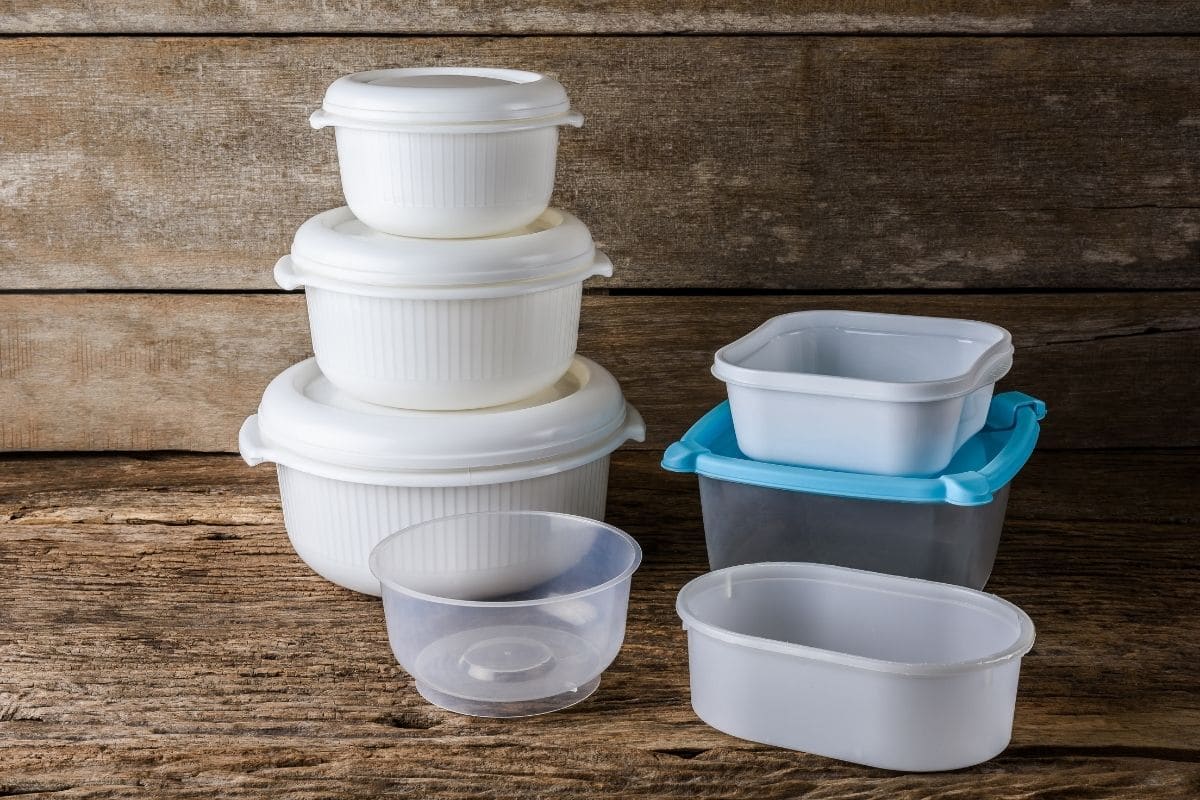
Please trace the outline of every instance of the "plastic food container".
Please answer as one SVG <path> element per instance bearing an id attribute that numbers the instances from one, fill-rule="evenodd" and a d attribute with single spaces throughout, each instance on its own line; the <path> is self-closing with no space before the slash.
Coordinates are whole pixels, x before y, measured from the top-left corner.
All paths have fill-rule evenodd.
<path id="1" fill-rule="evenodd" d="M 1007 392 L 993 398 L 985 427 L 961 448 L 943 474 L 927 478 L 877 476 L 759 462 L 746 458 L 737 447 L 728 402 L 714 408 L 664 453 L 663 468 L 698 474 L 709 562 L 712 569 L 763 561 L 812 561 L 982 588 L 990 577 L 1002 530 L 1010 483 L 1034 451 L 1045 409 L 1043 402 L 1017 392 Z"/>
<path id="2" fill-rule="evenodd" d="M 556 511 L 603 519 L 610 453 L 628 439 L 643 439 L 644 425 L 638 412 L 625 402 L 616 380 L 596 363 L 578 356 L 557 383 L 517 403 L 479 411 L 419 412 L 374 406 L 355 400 L 331 384 L 311 358 L 285 370 L 266 389 L 257 414 L 246 419 L 239 436 L 240 453 L 250 465 L 273 460 L 277 465 L 284 520 L 294 550 L 313 570 L 334 583 L 356 591 L 379 595 L 379 584 L 368 568 L 369 551 L 384 537 L 403 528 L 435 518 L 469 512 L 512 509 Z"/>
<path id="3" fill-rule="evenodd" d="M 453 410 L 501 405 L 528 396 L 555 382 L 567 370 L 576 349 L 582 284 L 589 276 L 611 275 L 612 263 L 595 248 L 587 228 L 572 215 L 548 209 L 533 224 L 499 237 L 468 240 L 426 240 L 391 236 L 371 230 L 344 207 L 319 214 L 300 226 L 290 254 L 275 265 L 275 281 L 286 290 L 305 286 L 314 354 L 329 380 L 355 397 L 381 405 L 426 410 Z"/>
<path id="4" fill-rule="evenodd" d="M 631 577 L 641 561 L 640 547 L 629 535 L 607 524 L 577 516 L 532 512 L 467 514 L 425 522 L 389 536 L 372 551 L 370 564 L 383 589 L 383 602 L 391 647 L 399 663 L 415 678 L 417 691 L 431 703 L 459 713 L 491 717 L 527 716 L 560 709 L 582 701 L 598 687 L 601 674 L 616 657 L 623 639 Z"/>
<path id="5" fill-rule="evenodd" d="M 704 722 L 733 736 L 880 768 L 905 771 L 955 770 L 985 761 L 1002 752 L 1010 740 L 1021 659 L 1033 646 L 1034 626 L 1024 611 L 998 597 L 955 586 L 836 567 L 802 563 L 764 563 L 733 567 L 707 574 L 688 583 L 678 595 L 677 610 L 688 633 L 692 706 Z"/>
<path id="6" fill-rule="evenodd" d="M 557 81 L 537 73 L 506 69 L 435 67 L 377 70 L 340 77 L 327 90 L 322 107 L 309 118 L 314 129 L 334 125 L 343 193 L 355 215 L 373 228 L 397 235 L 438 238 L 480 237 L 504 232 L 532 222 L 548 207 L 554 183 L 559 125 L 582 126 L 583 116 L 571 109 L 565 90 Z"/>
<path id="7" fill-rule="evenodd" d="M 886 475 L 931 475 L 945 468 L 956 450 L 983 426 L 994 385 L 1011 368 L 1013 349 L 1009 332 L 992 324 L 963 320 L 844 311 L 801 311 L 777 317 L 716 353 L 712 374 L 726 383 L 739 445 L 745 454 L 757 460 Z"/>

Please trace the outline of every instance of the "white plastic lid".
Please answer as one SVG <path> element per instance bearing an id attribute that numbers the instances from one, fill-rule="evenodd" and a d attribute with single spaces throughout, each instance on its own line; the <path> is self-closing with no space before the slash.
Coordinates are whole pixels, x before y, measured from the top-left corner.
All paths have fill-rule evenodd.
<path id="1" fill-rule="evenodd" d="M 476 410 L 431 412 L 389 408 L 356 401 L 332 385 L 310 358 L 287 369 L 268 385 L 257 413 L 242 430 L 242 454 L 250 464 L 270 460 L 304 468 L 292 461 L 361 470 L 386 471 L 458 471 L 527 464 L 570 455 L 597 457 L 596 449 L 610 452 L 630 437 L 640 439 L 645 432 L 639 414 L 626 404 L 619 386 L 610 373 L 586 358 L 576 356 L 567 373 L 554 385 L 537 394 L 512 404 Z"/>
<path id="2" fill-rule="evenodd" d="M 570 104 L 565 89 L 558 81 L 539 73 L 510 69 L 463 67 L 423 67 L 383 69 L 357 73 L 338 78 L 328 88 L 322 106 L 327 115 L 315 115 L 313 121 L 315 127 L 343 122 L 409 125 L 435 125 L 545 120 L 549 124 L 580 124 L 583 118 L 570 114 Z"/>
<path id="3" fill-rule="evenodd" d="M 597 255 L 588 228 L 572 214 L 549 208 L 531 224 L 500 235 L 470 239 L 430 239 L 394 236 L 376 231 L 358 220 L 346 206 L 318 214 L 301 225 L 295 235 L 291 252 L 293 262 L 305 274 L 370 285 L 435 287 L 491 284 L 533 280 L 575 272 L 591 267 Z"/>

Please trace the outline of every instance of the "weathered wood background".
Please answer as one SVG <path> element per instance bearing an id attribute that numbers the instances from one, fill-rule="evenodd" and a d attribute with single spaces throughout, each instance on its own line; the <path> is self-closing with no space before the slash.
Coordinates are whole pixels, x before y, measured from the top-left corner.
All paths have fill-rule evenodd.
<path id="1" fill-rule="evenodd" d="M 0 451 L 0 784 L 0 795 L 599 797 L 1200 797 L 1200 522 L 1194 477 L 1200 460 L 1200 62 L 1200 2 L 817 0 L 446 2 L 153 0 L 0 4 Z M 648 420 L 649 439 L 616 458 L 609 517 L 642 540 L 647 559 L 635 582 L 627 646 L 593 699 L 567 714 L 509 723 L 464 719 L 424 705 L 388 653 L 377 605 L 309 575 L 287 547 L 271 471 L 247 469 L 233 454 L 237 428 L 273 375 L 309 353 L 303 297 L 277 291 L 269 271 L 301 220 L 341 202 L 331 135 L 305 123 L 333 77 L 378 65 L 485 63 L 545 70 L 563 81 L 588 124 L 563 136 L 556 203 L 578 213 L 617 265 L 615 277 L 588 285 L 580 349 L 611 369 Z M 1016 485 L 992 589 L 1025 607 L 1039 625 L 1039 643 L 1026 662 L 1012 748 L 996 762 L 948 776 L 899 776 L 741 742 L 704 727 L 688 708 L 684 642 L 672 610 L 675 591 L 705 566 L 694 482 L 656 469 L 657 454 L 724 391 L 707 372 L 713 350 L 777 312 L 821 306 L 979 317 L 1012 329 L 1018 361 L 1004 385 L 1043 397 L 1051 408 L 1040 451 Z"/>

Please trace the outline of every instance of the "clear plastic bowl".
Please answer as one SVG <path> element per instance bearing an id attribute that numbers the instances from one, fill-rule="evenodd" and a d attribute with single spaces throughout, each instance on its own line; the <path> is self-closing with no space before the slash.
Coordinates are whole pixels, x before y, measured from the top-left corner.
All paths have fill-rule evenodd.
<path id="1" fill-rule="evenodd" d="M 490 717 L 514 717 L 541 714 L 574 705 L 592 694 L 622 644 L 631 578 L 641 561 L 641 548 L 629 534 L 596 520 L 558 513 L 515 511 L 466 514 L 424 522 L 389 536 L 372 551 L 369 567 L 380 582 L 390 643 L 399 664 L 414 677 L 418 692 L 434 705 L 463 714 Z"/>

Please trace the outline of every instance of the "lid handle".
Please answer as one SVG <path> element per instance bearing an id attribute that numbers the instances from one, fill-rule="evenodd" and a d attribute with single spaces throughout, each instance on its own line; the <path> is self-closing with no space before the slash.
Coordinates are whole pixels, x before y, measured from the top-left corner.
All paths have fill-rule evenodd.
<path id="1" fill-rule="evenodd" d="M 630 404 L 626 403 L 626 410 L 625 425 L 623 431 L 624 440 L 632 440 L 638 442 L 644 442 L 646 430 L 644 420 L 639 411 Z"/>
<path id="2" fill-rule="evenodd" d="M 568 125 L 572 127 L 579 128 L 583 126 L 585 118 L 580 112 L 574 109 L 570 109 L 564 116 L 561 124 Z"/>
<path id="3" fill-rule="evenodd" d="M 604 253 L 595 249 L 591 266 L 585 277 L 611 277 L 613 273 L 613 264 L 610 258 Z"/>
<path id="4" fill-rule="evenodd" d="M 273 276 L 277 284 L 285 290 L 291 291 L 304 286 L 304 281 L 296 272 L 294 268 L 294 263 L 289 255 L 280 258 L 276 263 L 273 272 Z"/>
<path id="5" fill-rule="evenodd" d="M 323 108 L 319 108 L 309 116 L 309 123 L 313 129 L 321 129 L 335 124 L 333 116 L 327 113 Z"/>
<path id="6" fill-rule="evenodd" d="M 1019 392 L 1008 392 L 995 397 L 989 411 L 988 426 L 998 430 L 1012 429 L 1008 441 L 989 463 L 977 470 L 944 476 L 941 480 L 945 488 L 946 502 L 956 505 L 982 505 L 991 501 L 996 490 L 1008 484 L 1025 465 L 1032 453 L 1040 433 L 1039 420 L 1045 417 L 1046 409 L 1042 401 Z"/>
<path id="7" fill-rule="evenodd" d="M 274 454 L 267 446 L 262 439 L 258 423 L 258 417 L 256 413 L 246 419 L 240 429 L 238 439 L 239 451 L 246 463 L 250 466 L 255 466 L 264 462 L 274 460 Z"/>
<path id="8" fill-rule="evenodd" d="M 698 466 L 698 460 L 700 456 L 705 455 L 712 451 L 707 448 L 686 440 L 681 440 L 670 445 L 665 452 L 661 464 L 663 468 L 669 471 L 685 473 L 696 473 Z"/>
<path id="9" fill-rule="evenodd" d="M 1004 430 L 1012 428 L 1019 422 L 1019 412 L 1023 409 L 1028 409 L 1032 411 L 1035 420 L 1042 420 L 1046 415 L 1046 406 L 1044 402 L 1027 394 L 1017 391 L 1011 391 L 996 395 L 993 399 L 989 408 L 986 423 L 987 427 L 994 430 Z"/>

